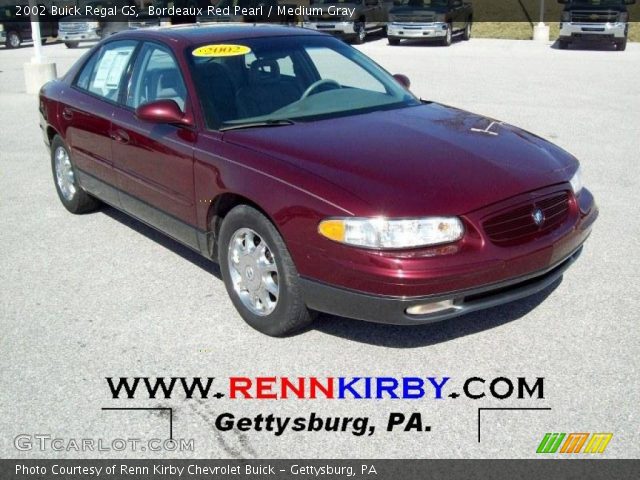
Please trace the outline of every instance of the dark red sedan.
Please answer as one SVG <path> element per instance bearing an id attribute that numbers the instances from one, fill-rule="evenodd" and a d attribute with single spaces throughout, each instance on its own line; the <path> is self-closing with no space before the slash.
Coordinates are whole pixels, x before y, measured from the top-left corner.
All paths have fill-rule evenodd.
<path id="1" fill-rule="evenodd" d="M 406 76 L 392 76 L 358 51 L 331 36 L 298 28 L 250 26 L 192 26 L 128 32 L 112 36 L 88 52 L 62 79 L 45 85 L 40 93 L 41 127 L 50 150 L 55 185 L 62 204 L 72 213 L 90 212 L 104 202 L 128 213 L 219 263 L 228 293 L 244 320 L 268 335 L 285 335 L 311 323 L 313 310 L 375 322 L 412 325 L 440 320 L 525 297 L 550 285 L 576 259 L 598 213 L 591 193 L 582 186 L 578 161 L 562 149 L 526 131 L 461 110 L 418 99 L 409 92 Z"/>

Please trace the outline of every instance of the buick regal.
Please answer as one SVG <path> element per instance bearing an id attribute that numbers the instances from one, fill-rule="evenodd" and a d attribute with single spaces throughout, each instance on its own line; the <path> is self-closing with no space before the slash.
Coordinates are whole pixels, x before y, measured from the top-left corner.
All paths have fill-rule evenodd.
<path id="1" fill-rule="evenodd" d="M 158 28 L 115 34 L 86 53 L 62 78 L 44 86 L 40 94 L 41 127 L 50 152 L 54 183 L 61 202 L 72 214 L 91 212 L 104 203 L 122 210 L 218 263 L 229 295 L 242 318 L 255 329 L 270 335 L 285 335 L 307 326 L 318 311 L 362 320 L 410 325 L 437 321 L 522 298 L 552 285 L 578 256 L 598 214 L 593 197 L 582 184 L 578 160 L 557 146 L 511 125 L 413 96 L 406 76 L 391 75 L 359 51 L 326 34 L 299 28 L 274 26 L 220 25 Z"/>

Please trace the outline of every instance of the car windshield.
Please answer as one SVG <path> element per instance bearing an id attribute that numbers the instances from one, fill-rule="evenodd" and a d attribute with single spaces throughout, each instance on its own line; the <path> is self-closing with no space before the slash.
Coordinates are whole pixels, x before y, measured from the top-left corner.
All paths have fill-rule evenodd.
<path id="1" fill-rule="evenodd" d="M 190 47 L 187 53 L 208 128 L 217 129 L 264 124 L 281 125 L 297 122 L 359 114 L 379 110 L 401 108 L 420 104 L 419 100 L 404 88 L 389 74 L 357 50 L 332 37 L 326 36 L 295 36 L 257 38 Z"/>
<path id="2" fill-rule="evenodd" d="M 449 5 L 449 0 L 394 0 L 394 5 L 400 6 L 401 5 L 406 5 L 414 7 L 445 7 Z"/>
<path id="3" fill-rule="evenodd" d="M 572 0 L 571 5 L 575 6 L 598 7 L 615 7 L 620 6 L 624 4 L 624 0 Z"/>
<path id="4" fill-rule="evenodd" d="M 360 1 L 356 0 L 311 0 L 310 3 L 311 4 L 315 5 L 330 4 L 353 3 L 360 3 Z"/>

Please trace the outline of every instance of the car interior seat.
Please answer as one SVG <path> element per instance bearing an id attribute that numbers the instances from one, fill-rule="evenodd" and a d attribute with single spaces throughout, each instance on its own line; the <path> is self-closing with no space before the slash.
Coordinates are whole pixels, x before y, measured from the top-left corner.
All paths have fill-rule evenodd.
<path id="1" fill-rule="evenodd" d="M 249 71 L 248 85 L 240 88 L 236 95 L 239 118 L 262 116 L 273 112 L 299 99 L 302 92 L 297 84 L 289 81 L 281 76 L 279 66 L 276 60 L 270 59 L 257 59 L 251 63 Z"/>
<path id="2" fill-rule="evenodd" d="M 210 61 L 199 66 L 198 71 L 198 80 L 202 83 L 200 91 L 207 92 L 202 99 L 205 109 L 205 114 L 207 118 L 207 122 L 210 126 L 222 123 L 231 120 L 236 119 L 238 115 L 236 105 L 236 93 L 228 67 L 214 61 Z"/>

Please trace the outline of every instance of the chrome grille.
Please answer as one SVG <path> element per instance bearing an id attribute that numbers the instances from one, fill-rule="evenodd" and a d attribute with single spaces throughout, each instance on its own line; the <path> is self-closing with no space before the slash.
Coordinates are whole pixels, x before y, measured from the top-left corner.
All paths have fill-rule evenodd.
<path id="1" fill-rule="evenodd" d="M 154 26 L 158 26 L 160 23 L 159 19 L 148 19 L 150 20 L 138 21 L 130 21 L 129 20 L 128 25 L 130 29 L 136 29 L 149 27 Z"/>
<path id="2" fill-rule="evenodd" d="M 406 14 L 393 14 L 390 19 L 391 21 L 401 23 L 433 23 L 435 19 L 435 14 L 422 14 L 408 13 Z"/>
<path id="3" fill-rule="evenodd" d="M 60 22 L 59 24 L 58 31 L 62 33 L 69 34 L 83 33 L 87 31 L 88 24 L 85 22 Z"/>
<path id="4" fill-rule="evenodd" d="M 618 12 L 614 11 L 574 11 L 571 15 L 571 21 L 574 23 L 614 23 L 618 21 Z"/>
<path id="5" fill-rule="evenodd" d="M 557 227 L 567 218 L 569 211 L 569 194 L 566 190 L 562 192 L 556 192 L 516 206 L 506 212 L 498 214 L 484 221 L 483 226 L 485 231 L 492 242 L 499 245 L 512 245 L 522 243 L 551 231 Z M 544 220 L 539 226 L 534 220 L 533 214 L 536 209 L 540 209 L 544 216 Z"/>

